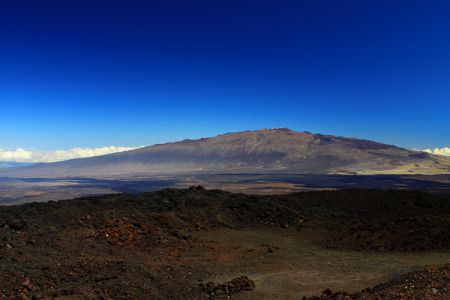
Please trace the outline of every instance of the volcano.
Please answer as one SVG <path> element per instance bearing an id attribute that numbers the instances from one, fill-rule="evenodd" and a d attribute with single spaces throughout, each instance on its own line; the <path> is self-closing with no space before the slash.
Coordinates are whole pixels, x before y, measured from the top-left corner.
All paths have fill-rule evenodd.
<path id="1" fill-rule="evenodd" d="M 450 174 L 450 158 L 402 148 L 373 141 L 361 139 L 294 131 L 286 128 L 278 128 L 228 133 L 209 138 L 205 138 L 153 145 L 129 151 L 94 157 L 35 165 L 1 172 L 8 177 L 88 177 L 121 176 L 191 173 L 262 173 L 281 174 L 286 173 L 309 174 Z"/>

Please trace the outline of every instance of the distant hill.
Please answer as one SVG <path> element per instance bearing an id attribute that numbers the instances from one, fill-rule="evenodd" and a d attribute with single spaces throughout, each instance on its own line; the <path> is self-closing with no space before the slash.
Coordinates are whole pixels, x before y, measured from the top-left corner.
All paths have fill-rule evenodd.
<path id="1" fill-rule="evenodd" d="M 12 168 L 19 167 L 29 166 L 35 164 L 33 163 L 18 162 L 10 161 L 0 161 L 0 169 Z"/>
<path id="2" fill-rule="evenodd" d="M 5 176 L 16 177 L 66 177 L 70 176 L 91 177 L 145 175 L 207 172 L 216 173 L 292 173 L 315 174 L 437 174 L 450 173 L 450 158 L 401 148 L 368 140 L 294 131 L 284 128 L 280 128 L 222 134 L 214 137 L 160 144 L 129 151 L 100 156 L 32 166 L 3 172 Z"/>

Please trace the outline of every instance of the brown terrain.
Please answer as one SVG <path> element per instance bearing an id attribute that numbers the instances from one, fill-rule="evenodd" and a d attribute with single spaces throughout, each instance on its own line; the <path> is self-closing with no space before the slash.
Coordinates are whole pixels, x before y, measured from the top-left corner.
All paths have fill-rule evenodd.
<path id="1" fill-rule="evenodd" d="M 281 195 L 249 195 L 210 190 L 198 186 L 187 189 L 165 189 L 160 191 L 135 195 L 119 194 L 0 207 L 0 299 L 325 299 L 450 299 L 450 197 L 413 191 L 350 190 L 332 191 L 315 191 Z"/>
<path id="2" fill-rule="evenodd" d="M 0 205 L 8 205 L 47 201 L 58 199 L 70 199 L 87 196 L 124 193 L 135 194 L 160 190 L 164 188 L 179 188 L 183 189 L 197 185 L 201 185 L 208 189 L 218 189 L 236 193 L 260 195 L 285 194 L 306 191 L 353 189 L 406 190 L 420 190 L 435 194 L 450 195 L 450 174 L 430 175 L 330 175 L 294 174 L 205 174 L 189 175 L 179 175 L 146 177 L 102 178 L 0 178 Z"/>

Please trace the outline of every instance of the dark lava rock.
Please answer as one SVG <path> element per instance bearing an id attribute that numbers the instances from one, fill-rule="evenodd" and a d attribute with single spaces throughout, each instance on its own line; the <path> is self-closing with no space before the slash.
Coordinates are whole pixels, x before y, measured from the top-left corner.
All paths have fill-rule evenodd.
<path id="1" fill-rule="evenodd" d="M 209 282 L 205 284 L 200 284 L 199 287 L 201 291 L 210 295 L 214 297 L 215 296 L 219 297 L 223 296 L 227 296 L 239 293 L 245 291 L 250 291 L 255 289 L 255 285 L 254 281 L 250 279 L 246 276 L 240 276 L 242 277 L 235 278 L 230 281 L 220 284 L 214 284 L 213 282 Z"/>
<path id="2" fill-rule="evenodd" d="M 6 225 L 12 230 L 19 231 L 23 230 L 26 226 L 26 223 L 24 221 L 18 220 L 13 220 L 13 221 Z"/>
<path id="3" fill-rule="evenodd" d="M 346 299 L 353 300 L 377 300 L 381 299 L 398 300 L 410 299 L 415 300 L 425 299 L 442 300 L 446 300 L 450 299 L 450 264 L 445 266 L 414 272 L 398 276 L 390 281 L 365 289 L 358 293 L 338 292 L 334 293 L 329 289 L 324 290 L 320 296 L 303 297 L 304 300 L 342 300 Z"/>
<path id="4" fill-rule="evenodd" d="M 219 228 L 289 227 L 285 231 L 296 235 L 295 227 L 304 230 L 319 230 L 328 236 L 326 246 L 340 249 L 381 251 L 450 250 L 450 198 L 440 197 L 418 192 L 369 191 L 365 190 L 311 192 L 286 195 L 258 196 L 232 193 L 195 187 L 190 189 L 166 189 L 156 192 L 135 195 L 123 194 L 87 197 L 63 201 L 0 207 L 0 299 L 27 299 L 39 294 L 45 299 L 64 294 L 71 299 L 90 299 L 94 298 L 119 299 L 202 299 L 209 297 L 225 297 L 255 288 L 254 282 L 245 276 L 220 284 L 202 285 L 201 291 L 191 279 L 207 276 L 203 269 L 197 269 L 181 258 L 187 249 L 195 248 L 194 254 L 201 254 L 212 245 L 195 237 L 204 230 Z M 408 288 L 407 293 L 426 299 L 448 299 L 448 269 L 436 269 L 413 275 L 414 288 Z M 392 282 L 363 291 L 361 295 L 381 295 L 379 299 L 397 299 L 382 296 L 399 294 L 405 282 L 400 276 L 396 282 Z M 252 255 L 276 255 L 278 248 L 272 245 L 264 245 L 248 251 Z M 346 297 L 344 293 L 327 292 L 319 297 Z"/>

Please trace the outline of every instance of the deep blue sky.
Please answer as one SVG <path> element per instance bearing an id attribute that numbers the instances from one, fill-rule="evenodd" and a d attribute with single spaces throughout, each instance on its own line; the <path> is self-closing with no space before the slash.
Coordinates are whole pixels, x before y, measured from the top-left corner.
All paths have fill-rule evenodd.
<path id="1" fill-rule="evenodd" d="M 93 147 L 108 145 L 137 146 L 180 139 L 209 136 L 225 132 L 268 127 L 288 127 L 293 129 L 367 138 L 412 148 L 449 146 L 450 142 L 450 1 L 348 1 L 300 1 L 190 0 L 108 1 L 19 1 L 0 1 L 0 148 L 9 149 L 20 147 L 44 150 L 82 146 Z"/>

